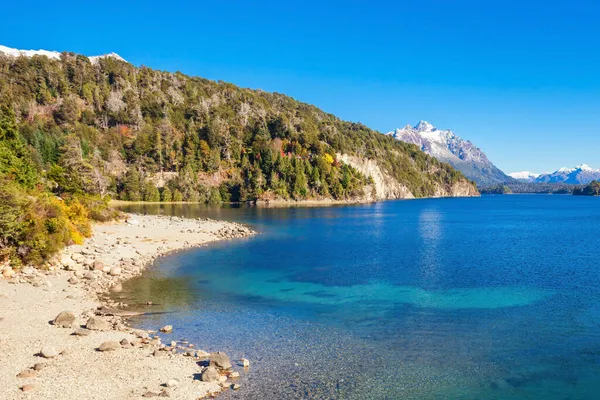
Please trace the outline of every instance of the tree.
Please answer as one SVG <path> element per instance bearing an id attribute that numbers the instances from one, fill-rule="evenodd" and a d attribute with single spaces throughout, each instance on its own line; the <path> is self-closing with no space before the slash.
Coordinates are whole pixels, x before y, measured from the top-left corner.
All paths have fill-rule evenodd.
<path id="1" fill-rule="evenodd" d="M 161 201 L 164 202 L 171 202 L 172 200 L 172 193 L 168 186 L 165 186 L 162 191 L 161 196 Z"/>

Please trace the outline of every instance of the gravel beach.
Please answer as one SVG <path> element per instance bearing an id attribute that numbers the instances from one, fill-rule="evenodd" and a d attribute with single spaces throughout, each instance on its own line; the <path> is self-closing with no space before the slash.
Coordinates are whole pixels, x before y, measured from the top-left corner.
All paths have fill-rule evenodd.
<path id="1" fill-rule="evenodd" d="M 173 251 L 205 244 L 212 241 L 243 237 L 254 234 L 252 230 L 240 224 L 206 219 L 188 219 L 162 216 L 128 215 L 126 219 L 115 223 L 94 225 L 94 235 L 83 244 L 68 247 L 40 269 L 26 267 L 16 270 L 7 265 L 1 266 L 0 293 L 0 399 L 134 399 L 150 397 L 168 397 L 172 399 L 195 399 L 215 396 L 224 390 L 238 389 L 236 378 L 244 362 L 229 359 L 224 353 L 207 353 L 189 344 L 177 342 L 177 326 L 156 327 L 156 331 L 172 332 L 174 342 L 163 343 L 154 333 L 130 328 L 126 320 L 127 314 L 103 296 L 110 290 L 117 290 L 121 282 L 139 274 L 157 257 Z"/>

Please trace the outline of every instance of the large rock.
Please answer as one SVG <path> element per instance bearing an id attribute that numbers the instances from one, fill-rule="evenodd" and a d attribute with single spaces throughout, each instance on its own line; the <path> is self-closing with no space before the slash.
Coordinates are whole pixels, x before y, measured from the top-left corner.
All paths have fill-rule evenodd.
<path id="1" fill-rule="evenodd" d="M 90 330 L 94 330 L 103 331 L 109 330 L 113 327 L 112 326 L 109 322 L 103 319 L 96 317 L 90 317 L 87 322 L 85 327 Z"/>
<path id="2" fill-rule="evenodd" d="M 119 267 L 112 267 L 109 272 L 110 275 L 115 276 L 121 275 L 122 269 Z"/>
<path id="3" fill-rule="evenodd" d="M 68 328 L 72 327 L 72 326 L 75 321 L 75 315 L 70 311 L 63 311 L 57 315 L 53 322 L 54 325 L 59 326 L 64 328 Z"/>
<path id="4" fill-rule="evenodd" d="M 210 361 L 209 365 L 223 369 L 228 369 L 232 367 L 232 365 L 228 356 L 223 352 L 212 352 L 209 357 Z"/>
<path id="5" fill-rule="evenodd" d="M 211 366 L 209 366 L 202 372 L 201 376 L 201 380 L 205 382 L 217 382 L 219 379 L 219 375 L 218 371 L 215 367 Z"/>
<path id="6" fill-rule="evenodd" d="M 167 325 L 160 328 L 160 332 L 167 333 L 171 333 L 173 331 L 173 327 L 171 325 Z"/>
<path id="7" fill-rule="evenodd" d="M 53 347 L 49 346 L 46 346 L 42 348 L 40 352 L 41 356 L 45 358 L 53 358 L 57 356 L 58 356 L 58 354 L 57 350 Z"/>
<path id="8" fill-rule="evenodd" d="M 98 350 L 103 352 L 108 351 L 114 351 L 122 347 L 119 343 L 120 342 L 112 341 L 106 341 L 101 344 L 98 348 Z"/>

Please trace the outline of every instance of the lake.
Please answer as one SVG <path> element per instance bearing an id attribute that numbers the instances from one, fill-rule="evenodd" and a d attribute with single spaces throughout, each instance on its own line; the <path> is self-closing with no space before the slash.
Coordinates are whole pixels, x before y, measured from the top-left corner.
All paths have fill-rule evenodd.
<path id="1" fill-rule="evenodd" d="M 232 220 L 249 224 L 261 234 L 253 237 L 218 243 L 165 256 L 142 276 L 126 283 L 120 296 L 128 303 L 155 302 L 150 311 L 160 311 L 132 321 L 135 325 L 153 330 L 168 323 L 175 327 L 168 340 L 185 338 L 206 351 L 225 350 L 232 359 L 247 357 L 252 367 L 242 374 L 240 391 L 224 393 L 222 399 L 586 399 L 597 398 L 600 384 L 600 198 L 540 195 L 492 195 L 479 198 L 432 199 L 382 202 L 373 204 L 304 208 L 210 207 L 199 205 L 133 205 L 124 207 L 125 211 L 153 213 Z"/>

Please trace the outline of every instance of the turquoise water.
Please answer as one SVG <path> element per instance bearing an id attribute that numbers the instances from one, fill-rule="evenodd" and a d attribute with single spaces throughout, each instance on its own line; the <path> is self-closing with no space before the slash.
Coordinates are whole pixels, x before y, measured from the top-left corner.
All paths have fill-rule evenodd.
<path id="1" fill-rule="evenodd" d="M 195 205 L 129 207 L 130 211 L 209 217 L 246 222 L 262 234 L 254 237 L 215 244 L 163 257 L 149 273 L 127 284 L 120 295 L 131 303 L 155 302 L 151 310 L 162 311 L 133 322 L 151 329 L 169 323 L 176 328 L 170 339 L 186 338 L 206 350 L 225 350 L 235 359 L 245 357 L 253 361 L 249 372 L 242 372 L 242 390 L 228 393 L 222 398 L 259 399 L 315 398 L 324 399 L 595 399 L 600 389 L 600 198 L 518 195 L 474 198 L 384 202 L 375 204 L 316 208 L 211 208 Z"/>

